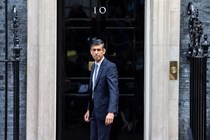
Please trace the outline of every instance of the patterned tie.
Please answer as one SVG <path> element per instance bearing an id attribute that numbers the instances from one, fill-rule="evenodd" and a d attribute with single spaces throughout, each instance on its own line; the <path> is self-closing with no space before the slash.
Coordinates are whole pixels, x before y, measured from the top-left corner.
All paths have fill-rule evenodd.
<path id="1" fill-rule="evenodd" d="M 94 74 L 93 79 L 93 85 L 92 89 L 93 93 L 92 94 L 92 99 L 94 96 L 94 89 L 96 82 L 97 76 L 98 66 L 99 65 L 95 64 Z"/>

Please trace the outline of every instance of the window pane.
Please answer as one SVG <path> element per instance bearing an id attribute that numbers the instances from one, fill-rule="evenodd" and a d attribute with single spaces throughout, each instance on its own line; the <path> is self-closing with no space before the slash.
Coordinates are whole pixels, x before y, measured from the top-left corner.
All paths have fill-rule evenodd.
<path id="1" fill-rule="evenodd" d="M 84 77 L 89 76 L 88 64 L 90 55 L 89 52 L 89 48 L 88 39 L 90 35 L 90 30 L 86 29 L 73 29 L 69 30 L 66 30 L 65 34 L 66 38 L 65 36 L 66 59 L 66 73 L 67 77 Z"/>
<path id="2" fill-rule="evenodd" d="M 123 28 L 121 29 L 115 29 L 107 30 L 107 34 L 110 35 L 106 37 L 108 38 L 107 41 L 107 57 L 117 65 L 119 72 L 119 77 L 123 77 L 134 76 L 135 74 L 135 47 L 133 42 L 134 36 L 134 30 L 127 29 L 123 29 Z"/>
<path id="3" fill-rule="evenodd" d="M 65 18 L 85 18 L 90 17 L 90 1 L 84 0 L 66 0 L 65 3 Z"/>

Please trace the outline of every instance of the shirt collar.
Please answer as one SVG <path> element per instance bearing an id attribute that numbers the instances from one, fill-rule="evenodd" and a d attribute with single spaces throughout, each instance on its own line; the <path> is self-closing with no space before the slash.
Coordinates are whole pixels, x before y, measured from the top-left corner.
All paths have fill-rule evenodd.
<path id="1" fill-rule="evenodd" d="M 99 68 L 101 64 L 105 57 L 104 57 L 98 62 L 95 61 L 95 64 L 97 64 Z"/>

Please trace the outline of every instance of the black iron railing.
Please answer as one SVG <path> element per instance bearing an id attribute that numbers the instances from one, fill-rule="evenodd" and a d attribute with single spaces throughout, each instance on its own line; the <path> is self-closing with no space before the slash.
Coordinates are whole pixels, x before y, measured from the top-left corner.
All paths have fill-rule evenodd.
<path id="1" fill-rule="evenodd" d="M 17 6 L 13 6 L 13 11 L 14 17 L 13 21 L 14 35 L 14 40 L 13 55 L 14 59 L 13 66 L 14 80 L 13 78 L 14 84 L 14 119 L 14 140 L 19 140 L 19 65 L 20 53 L 21 49 L 19 45 L 19 39 L 18 26 L 19 28 L 18 19 L 18 13 L 16 7 Z"/>
<path id="2" fill-rule="evenodd" d="M 198 19 L 199 14 L 198 10 L 194 7 L 192 2 L 191 1 L 188 5 L 188 15 L 190 15 L 189 24 L 189 32 L 190 42 L 188 48 L 187 57 L 190 62 L 190 125 L 191 139 L 196 140 L 206 140 L 206 89 L 207 75 L 206 77 L 207 71 L 208 48 L 210 45 L 207 40 L 208 36 L 207 35 L 203 33 L 203 26 L 202 22 Z M 203 37 L 203 41 L 201 41 L 202 36 Z"/>

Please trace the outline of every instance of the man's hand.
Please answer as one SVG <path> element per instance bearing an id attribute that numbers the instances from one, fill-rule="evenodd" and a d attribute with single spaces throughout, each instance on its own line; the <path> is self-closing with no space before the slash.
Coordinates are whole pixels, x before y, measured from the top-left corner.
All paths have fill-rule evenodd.
<path id="1" fill-rule="evenodd" d="M 84 120 L 87 122 L 91 121 L 90 120 L 90 114 L 88 109 L 84 116 Z"/>
<path id="2" fill-rule="evenodd" d="M 113 123 L 114 117 L 114 113 L 108 113 L 105 119 L 105 125 L 109 125 Z"/>

